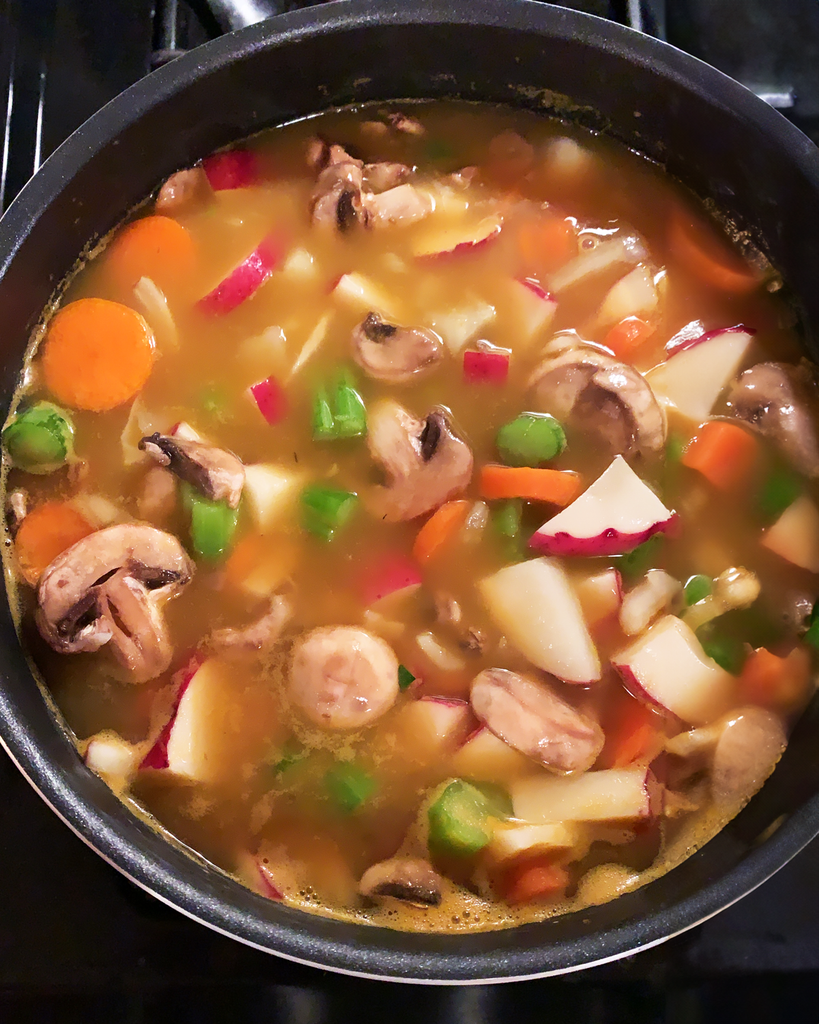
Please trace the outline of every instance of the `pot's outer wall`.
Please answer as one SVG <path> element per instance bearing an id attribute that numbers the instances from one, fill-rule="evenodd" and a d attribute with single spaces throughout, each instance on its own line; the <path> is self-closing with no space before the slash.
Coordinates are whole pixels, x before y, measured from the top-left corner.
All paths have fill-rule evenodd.
<path id="1" fill-rule="evenodd" d="M 169 173 L 250 132 L 338 104 L 394 97 L 456 96 L 542 108 L 545 85 L 588 109 L 580 116 L 661 162 L 760 241 L 805 311 L 804 324 L 819 324 L 819 155 L 808 139 L 742 87 L 683 53 L 607 22 L 541 4 L 518 2 L 412 0 L 390 13 L 377 1 L 331 4 L 289 15 L 208 44 L 151 75 L 101 111 L 53 155 L 0 222 L 0 308 L 3 400 L 8 404 L 30 332 L 56 288 L 89 240 L 105 234 Z M 819 831 L 819 702 L 813 701 L 773 778 L 745 810 L 702 850 L 664 877 L 603 907 L 513 930 L 460 936 L 412 935 L 353 925 L 302 914 L 259 897 L 171 843 L 129 813 L 104 784 L 81 764 L 67 736 L 59 730 L 25 663 L 5 602 L 0 615 L 0 731 L 10 753 L 56 811 L 102 855 L 161 898 L 219 930 L 298 960 L 371 976 L 438 981 L 503 980 L 574 969 L 660 941 L 718 911 L 766 879 Z M 759 836 L 782 818 L 786 822 L 758 849 Z"/>

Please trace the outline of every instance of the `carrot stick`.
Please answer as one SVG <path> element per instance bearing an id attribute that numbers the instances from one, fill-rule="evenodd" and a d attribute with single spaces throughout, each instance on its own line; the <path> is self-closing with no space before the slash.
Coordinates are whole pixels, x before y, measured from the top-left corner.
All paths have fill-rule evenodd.
<path id="1" fill-rule="evenodd" d="M 15 551 L 20 571 L 27 583 L 35 586 L 45 570 L 58 555 L 93 532 L 93 528 L 72 505 L 61 502 L 46 502 L 31 511 L 22 521 L 15 540 Z"/>
<path id="2" fill-rule="evenodd" d="M 236 587 L 241 587 L 246 578 L 262 561 L 264 557 L 268 552 L 268 547 L 260 534 L 249 534 L 242 538 L 234 547 L 224 565 L 224 573 L 226 582 L 230 585 Z"/>
<path id="3" fill-rule="evenodd" d="M 704 425 L 691 441 L 682 456 L 682 464 L 701 473 L 714 486 L 724 491 L 732 490 L 747 480 L 757 461 L 759 450 L 758 442 L 753 435 L 738 425 L 722 421 L 710 421 Z"/>
<path id="4" fill-rule="evenodd" d="M 659 753 L 663 746 L 662 720 L 658 714 L 628 695 L 615 707 L 611 727 L 606 729 L 606 744 L 600 758 L 599 768 L 621 768 L 626 767 L 638 761 L 650 761 Z"/>
<path id="5" fill-rule="evenodd" d="M 756 271 L 743 261 L 739 255 L 717 238 L 716 234 L 697 222 L 681 207 L 675 206 L 670 210 L 669 223 L 669 245 L 671 253 L 694 275 L 703 281 L 724 291 L 739 294 L 750 292 L 760 284 L 760 277 Z"/>
<path id="6" fill-rule="evenodd" d="M 439 507 L 421 528 L 414 541 L 412 552 L 414 559 L 421 564 L 426 563 L 437 556 L 463 524 L 469 511 L 470 503 L 464 499 L 449 502 Z"/>
<path id="7" fill-rule="evenodd" d="M 142 277 L 149 277 L 162 288 L 172 286 L 188 277 L 193 270 L 196 262 L 196 248 L 189 232 L 173 218 L 160 215 L 151 215 L 132 222 L 120 230 L 109 246 L 103 257 L 109 274 L 120 287 L 131 290 Z"/>
<path id="8" fill-rule="evenodd" d="M 610 329 L 604 339 L 603 344 L 613 352 L 615 356 L 624 361 L 629 361 L 639 349 L 655 332 L 655 326 L 636 316 L 628 316 Z"/>
<path id="9" fill-rule="evenodd" d="M 786 657 L 778 657 L 763 647 L 755 650 L 746 660 L 739 678 L 738 688 L 743 698 L 751 703 L 780 712 L 793 711 L 806 701 L 810 680 L 810 656 L 804 648 L 797 647 Z"/>
<path id="10" fill-rule="evenodd" d="M 577 473 L 546 468 L 511 467 L 494 464 L 489 464 L 481 468 L 479 485 L 481 496 L 488 499 L 517 498 L 533 501 L 541 501 L 563 506 L 573 500 L 581 487 L 581 478 Z"/>
<path id="11" fill-rule="evenodd" d="M 554 271 L 569 261 L 577 252 L 577 241 L 571 221 L 552 215 L 547 215 L 535 221 L 526 223 L 519 229 L 518 240 L 519 249 L 527 267 L 545 272 Z"/>
<path id="12" fill-rule="evenodd" d="M 45 384 L 58 401 L 73 408 L 95 411 L 107 411 L 133 398 L 144 387 L 153 366 L 154 338 L 149 326 L 137 312 L 119 303 L 99 298 L 83 298 L 64 306 L 52 320 L 45 342 L 42 360 Z"/>
<path id="13" fill-rule="evenodd" d="M 565 868 L 548 859 L 540 858 L 527 858 L 509 868 L 505 876 L 503 888 L 506 901 L 512 904 L 518 904 L 555 896 L 563 892 L 568 884 L 568 874 Z"/>

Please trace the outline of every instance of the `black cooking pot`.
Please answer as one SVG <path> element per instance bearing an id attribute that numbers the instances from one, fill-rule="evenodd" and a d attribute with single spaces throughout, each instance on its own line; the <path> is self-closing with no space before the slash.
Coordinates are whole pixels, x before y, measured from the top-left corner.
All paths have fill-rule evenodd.
<path id="1" fill-rule="evenodd" d="M 355 0 L 286 15 L 203 46 L 142 80 L 88 121 L 46 163 L 0 221 L 0 307 L 3 402 L 10 400 L 30 333 L 86 243 L 108 232 L 129 208 L 174 171 L 251 132 L 336 105 L 375 99 L 443 96 L 495 101 L 569 117 L 606 132 L 662 164 L 754 237 L 782 273 L 800 315 L 808 350 L 811 326 L 819 323 L 819 151 L 783 118 L 735 82 L 669 46 L 602 20 L 524 0 L 405 0 L 392 11 L 380 0 Z M 0 617 L 1 651 L 0 729 L 5 747 L 31 783 L 60 817 L 107 861 L 163 901 L 220 932 L 300 962 L 377 978 L 447 982 L 509 980 L 577 969 L 651 946 L 700 922 L 753 889 L 794 856 L 819 830 L 819 700 L 813 700 L 772 778 L 736 819 L 694 856 L 653 883 L 606 905 L 512 930 L 464 935 L 406 934 L 323 919 L 265 900 L 133 816 L 80 760 L 58 713 L 32 677 L 4 601 Z"/>

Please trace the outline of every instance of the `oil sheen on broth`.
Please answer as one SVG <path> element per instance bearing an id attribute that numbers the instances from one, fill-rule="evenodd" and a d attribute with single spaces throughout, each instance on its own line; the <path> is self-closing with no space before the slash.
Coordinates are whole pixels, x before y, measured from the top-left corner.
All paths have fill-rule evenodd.
<path id="1" fill-rule="evenodd" d="M 690 853 L 736 812 L 775 767 L 791 723 L 811 697 L 819 541 L 815 484 L 819 461 L 813 369 L 801 360 L 772 271 L 744 261 L 685 193 L 639 157 L 565 125 L 506 109 L 446 103 L 340 111 L 272 131 L 174 176 L 80 269 L 32 350 L 4 437 L 10 553 L 6 576 L 18 597 L 20 630 L 88 765 L 140 812 L 263 895 L 319 912 L 410 929 L 453 930 L 506 926 L 609 899 Z"/>

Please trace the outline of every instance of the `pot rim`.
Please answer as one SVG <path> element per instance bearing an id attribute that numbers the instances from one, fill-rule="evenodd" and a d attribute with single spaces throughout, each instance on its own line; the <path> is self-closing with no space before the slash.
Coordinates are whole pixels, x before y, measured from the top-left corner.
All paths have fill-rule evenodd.
<path id="1" fill-rule="evenodd" d="M 70 773 L 52 764 L 11 693 L 0 687 L 0 742 L 29 783 L 61 820 L 110 865 L 157 899 L 217 932 L 295 962 L 363 978 L 432 984 L 473 984 L 541 978 L 603 964 L 656 945 L 707 920 L 760 885 L 801 850 L 819 831 L 819 793 L 809 799 L 769 838 L 721 877 L 684 899 L 582 938 L 551 942 L 541 935 L 549 922 L 487 933 L 436 935 L 399 932 L 325 918 L 284 907 L 249 892 L 203 860 L 164 838 L 129 812 L 127 828 L 121 823 L 123 805 L 100 779 L 83 780 L 95 795 L 89 802 Z M 209 42 L 148 75 L 106 105 L 60 145 L 21 192 L 0 221 L 0 279 L 36 221 L 63 187 L 98 151 L 112 142 L 125 128 L 202 77 L 261 50 L 273 50 L 303 38 L 383 25 L 480 25 L 531 32 L 561 39 L 582 38 L 591 48 L 604 49 L 629 62 L 658 69 L 661 76 L 713 103 L 715 95 L 738 116 L 754 123 L 770 145 L 783 148 L 819 193 L 819 153 L 813 143 L 766 103 L 727 76 L 674 47 L 601 18 L 528 0 L 407 0 L 394 10 L 385 11 L 380 0 L 340 0 L 317 7 L 291 12 Z M 472 949 L 479 935 L 494 937 L 493 949 Z M 503 937 L 526 934 L 533 942 L 510 947 Z M 551 966 L 543 970 L 546 948 Z M 341 936 L 354 930 L 355 942 Z M 156 853 L 144 852 L 158 841 Z M 79 762 L 76 770 L 91 774 Z"/>

